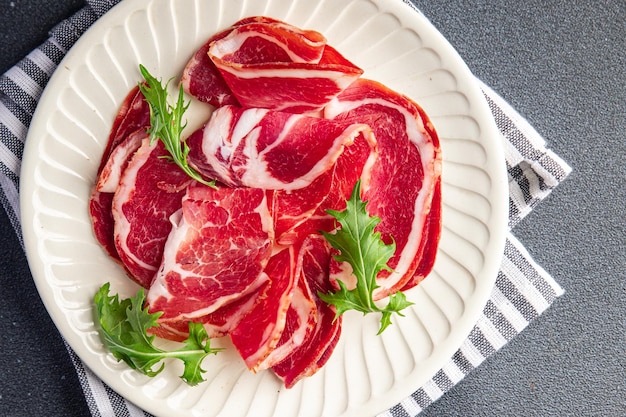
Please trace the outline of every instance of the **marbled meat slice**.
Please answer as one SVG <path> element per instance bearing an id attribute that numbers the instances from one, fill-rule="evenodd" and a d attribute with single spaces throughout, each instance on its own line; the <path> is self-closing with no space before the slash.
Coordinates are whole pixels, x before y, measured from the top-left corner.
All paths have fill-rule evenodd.
<path id="1" fill-rule="evenodd" d="M 333 167 L 326 172 L 318 177 L 308 186 L 300 189 L 287 191 L 283 190 L 278 190 L 273 193 L 273 205 L 274 221 L 276 236 L 276 242 L 281 245 L 289 245 L 296 244 L 302 240 L 302 236 L 311 233 L 315 233 L 321 230 L 327 230 L 318 224 L 312 226 L 305 233 L 301 229 L 313 217 L 318 215 L 320 206 L 327 198 L 333 184 L 333 180 L 335 167 Z M 327 217 L 324 212 L 320 215 Z"/>
<path id="2" fill-rule="evenodd" d="M 441 211 L 441 178 L 438 178 L 434 189 L 430 212 L 429 212 L 424 225 L 423 237 L 425 241 L 423 251 L 412 278 L 403 285 L 402 291 L 405 291 L 419 284 L 431 271 L 435 263 L 441 231 L 442 224 Z"/>
<path id="3" fill-rule="evenodd" d="M 215 179 L 228 186 L 242 186 L 266 189 L 293 190 L 308 186 L 319 176 L 332 168 L 335 162 L 346 146 L 351 145 L 358 136 L 371 133 L 370 127 L 364 124 L 353 124 L 347 125 L 320 118 L 256 108 L 244 108 L 233 106 L 223 106 L 215 111 L 206 125 L 191 135 L 186 141 L 190 149 L 188 160 L 203 176 Z"/>
<path id="4" fill-rule="evenodd" d="M 262 21 L 239 24 L 225 36 L 213 42 L 209 50 L 209 56 L 218 56 L 223 60 L 235 64 L 257 64 L 281 62 L 286 63 L 310 63 L 315 64 L 320 62 L 326 45 L 326 39 L 321 33 L 311 30 L 304 30 L 284 22 L 274 21 Z"/>
<path id="5" fill-rule="evenodd" d="M 161 262 L 165 242 L 172 228 L 169 217 L 181 207 L 181 200 L 190 179 L 178 166 L 165 157 L 169 154 L 159 140 L 152 144 L 146 134 L 141 146 L 134 154 L 123 173 L 112 203 L 112 213 L 114 221 L 114 232 L 115 246 L 120 259 L 132 278 L 143 287 L 148 288 Z"/>
<path id="6" fill-rule="evenodd" d="M 268 282 L 259 297 L 259 301 L 253 308 L 237 325 L 230 334 L 231 341 L 249 369 L 255 372 L 259 371 L 264 361 L 276 347 L 282 335 L 287 320 L 287 316 L 295 286 L 295 275 L 296 269 L 294 247 L 289 246 L 284 248 L 280 248 L 277 253 L 273 254 L 263 272 L 268 278 Z"/>
<path id="7" fill-rule="evenodd" d="M 114 120 L 98 171 L 99 174 L 104 167 L 113 151 L 119 144 L 125 140 L 127 136 L 136 131 L 141 129 L 145 129 L 150 126 L 150 111 L 149 106 L 137 85 L 130 90 L 119 109 Z"/>
<path id="8" fill-rule="evenodd" d="M 437 186 L 441 175 L 441 154 L 439 141 L 434 128 L 424 112 L 415 102 L 375 81 L 359 79 L 332 102 L 325 110 L 326 117 L 351 123 L 365 123 L 371 125 L 377 140 L 378 156 L 372 170 L 368 186 L 362 188 L 362 198 L 368 201 L 369 214 L 381 217 L 381 222 L 377 227 L 386 242 L 396 242 L 396 252 L 388 264 L 394 271 L 390 273 L 384 271 L 379 274 L 377 281 L 380 286 L 375 293 L 375 298 L 379 299 L 403 288 L 410 280 L 417 281 L 424 277 L 413 277 L 427 245 L 437 246 L 440 225 L 427 223 L 434 202 L 439 204 L 440 199 L 432 197 L 441 190 Z M 340 265 L 332 272 L 336 278 L 345 279 L 351 273 L 349 268 L 342 270 Z M 425 267 L 419 274 L 428 273 Z M 426 256 L 435 256 L 430 251 Z"/>
<path id="9" fill-rule="evenodd" d="M 335 347 L 341 332 L 342 319 L 340 315 L 335 319 L 336 308 L 325 303 L 317 296 L 318 292 L 327 293 L 334 290 L 329 279 L 330 246 L 320 234 L 308 236 L 302 244 L 301 267 L 301 275 L 308 288 L 308 292 L 315 303 L 315 325 L 300 344 L 292 348 L 289 354 L 280 361 L 272 366 L 272 370 L 284 383 L 287 388 L 293 387 L 296 382 L 305 377 L 313 375 L 326 363 Z"/>
<path id="10" fill-rule="evenodd" d="M 192 321 L 184 318 L 175 318 L 159 317 L 158 322 L 159 326 L 154 328 L 150 329 L 151 333 L 163 338 L 181 342 L 188 338 L 189 334 L 188 322 L 191 321 L 203 324 L 209 338 L 218 338 L 226 336 L 231 333 L 241 320 L 252 310 L 254 306 L 260 299 L 260 295 L 264 287 L 262 284 L 259 288 L 242 295 L 229 303 L 206 315 L 201 317 L 194 317 Z"/>
<path id="11" fill-rule="evenodd" d="M 91 219 L 94 236 L 100 245 L 109 256 L 116 262 L 121 264 L 121 260 L 115 246 L 114 237 L 114 222 L 112 214 L 112 210 L 113 193 L 105 193 L 97 191 L 94 187 L 90 196 L 89 205 L 89 214 Z"/>
<path id="12" fill-rule="evenodd" d="M 372 169 L 378 156 L 376 140 L 374 135 L 368 134 L 357 137 L 352 145 L 345 147 L 344 151 L 337 160 L 331 171 L 324 174 L 325 184 L 325 195 L 322 191 L 312 190 L 306 195 L 307 188 L 295 191 L 290 194 L 276 193 L 276 209 L 275 214 L 277 230 L 282 227 L 282 233 L 277 235 L 278 242 L 285 244 L 290 244 L 301 241 L 306 236 L 319 233 L 321 231 L 332 232 L 336 227 L 336 219 L 327 213 L 329 209 L 341 211 L 345 209 L 346 203 L 357 181 L 361 180 L 362 187 L 369 184 Z M 308 212 L 300 218 L 295 217 L 292 213 L 297 212 L 297 198 L 301 193 L 306 202 L 314 201 L 314 197 L 323 197 L 320 201 L 316 201 L 316 206 L 312 213 Z"/>
<path id="13" fill-rule="evenodd" d="M 135 152 L 139 149 L 142 144 L 143 140 L 147 138 L 148 134 L 145 129 L 140 129 L 128 135 L 128 136 L 114 148 L 102 169 L 96 183 L 95 190 L 101 192 L 114 194 L 119 186 L 123 174 L 129 162 L 132 158 Z"/>
<path id="14" fill-rule="evenodd" d="M 313 31 L 304 31 L 282 22 L 271 23 L 251 23 L 238 26 L 225 36 L 211 43 L 208 54 L 239 103 L 245 107 L 254 107 L 299 113 L 319 111 L 332 99 L 355 80 L 362 75 L 363 71 L 333 49 L 324 56 L 325 40 L 323 36 Z"/>
<path id="15" fill-rule="evenodd" d="M 272 218 L 268 209 L 266 194 L 263 190 L 247 188 L 213 188 L 198 184 L 193 184 L 188 187 L 182 202 L 182 207 L 172 218 L 173 227 L 165 245 L 163 261 L 147 294 L 147 300 L 151 311 L 162 311 L 161 321 L 168 322 L 181 321 L 185 323 L 190 320 L 202 322 L 207 315 L 257 289 L 268 280 L 263 271 L 271 255 L 273 237 Z"/>
<path id="16" fill-rule="evenodd" d="M 230 27 L 214 35 L 202 46 L 197 50 L 185 66 L 181 80 L 181 84 L 186 92 L 200 101 L 208 103 L 216 107 L 229 104 L 238 105 L 237 99 L 233 96 L 232 92 L 207 54 L 210 46 L 213 42 L 226 36 L 235 28 L 244 24 L 257 22 L 262 22 L 269 23 L 278 21 L 269 17 L 259 16 L 248 17 L 237 22 Z"/>
<path id="17" fill-rule="evenodd" d="M 99 183 L 103 176 L 110 176 L 110 172 L 104 174 L 107 165 L 114 165 L 110 160 L 117 147 L 130 136 L 138 134 L 150 126 L 150 118 L 149 107 L 139 90 L 136 86 L 126 96 L 115 117 L 98 170 Z M 103 191 L 101 186 L 96 185 L 92 191 L 89 203 L 89 208 L 94 234 L 97 240 L 109 256 L 116 261 L 121 263 L 114 241 L 114 223 L 111 211 L 114 190 L 107 186 Z M 120 175 L 125 167 L 126 162 L 118 159 L 117 164 Z M 115 181 L 119 181 L 119 177 L 106 179 L 112 186 Z"/>
<path id="18" fill-rule="evenodd" d="M 294 245 L 292 254 L 295 256 L 295 282 L 294 287 L 285 319 L 285 325 L 280 338 L 277 344 L 268 356 L 258 365 L 258 369 L 266 369 L 271 367 L 282 361 L 307 340 L 317 323 L 318 317 L 316 303 L 317 295 L 311 292 L 306 274 L 309 272 L 309 240 L 307 236 L 303 241 L 298 242 Z"/>

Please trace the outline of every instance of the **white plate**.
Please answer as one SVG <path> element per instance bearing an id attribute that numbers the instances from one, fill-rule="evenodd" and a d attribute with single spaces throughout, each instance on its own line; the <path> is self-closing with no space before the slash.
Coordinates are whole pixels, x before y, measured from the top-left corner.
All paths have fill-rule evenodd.
<path id="1" fill-rule="evenodd" d="M 29 131 L 21 176 L 21 201 L 24 238 L 32 272 L 45 306 L 67 342 L 92 371 L 117 392 L 156 416 L 364 416 L 384 411 L 415 391 L 447 362 L 472 329 L 492 290 L 503 251 L 508 204 L 508 194 L 501 139 L 482 94 L 462 60 L 428 21 L 401 0 L 254 0 L 125 0 L 100 19 L 75 45 L 57 69 L 43 95 Z M 407 294 L 416 305 L 380 336 L 376 336 L 378 317 L 347 314 L 341 340 L 328 364 L 317 374 L 287 391 L 270 372 L 249 373 L 232 348 L 204 362 L 209 381 L 191 389 L 178 378 L 181 369 L 174 363 L 156 378 L 148 378 L 115 361 L 103 347 L 94 324 L 92 297 L 100 286 L 109 280 L 123 298 L 134 294 L 137 289 L 107 257 L 93 238 L 87 207 L 89 195 L 113 118 L 124 96 L 139 81 L 138 64 L 142 63 L 154 74 L 165 79 L 179 74 L 190 55 L 212 34 L 249 15 L 267 15 L 322 32 L 336 49 L 365 70 L 365 77 L 375 79 L 417 100 L 431 117 L 439 133 L 443 150 L 443 231 L 435 270 L 422 284 Z M 215 343 L 229 347 L 224 340 Z"/>

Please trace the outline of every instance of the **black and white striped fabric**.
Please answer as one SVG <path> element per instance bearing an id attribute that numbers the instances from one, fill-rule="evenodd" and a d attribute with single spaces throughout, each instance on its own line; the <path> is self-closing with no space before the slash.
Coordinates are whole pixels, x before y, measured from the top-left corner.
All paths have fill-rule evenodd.
<path id="1" fill-rule="evenodd" d="M 460 381 L 470 372 L 519 333 L 533 320 L 542 314 L 563 291 L 548 273 L 536 263 L 518 240 L 509 232 L 501 266 L 493 292 L 480 318 L 464 343 L 445 366 L 427 383 L 403 401 L 380 415 L 386 417 L 415 416 Z M 63 57 L 85 30 L 120 0 L 87 0 L 87 6 L 52 30 L 49 40 L 0 77 L 0 199 L 21 242 L 20 214 L 18 190 L 20 165 L 29 124 L 43 89 Z M 480 83 L 503 138 L 509 177 L 510 197 L 509 229 L 511 229 L 523 218 L 567 176 L 572 169 L 547 147 L 542 137 L 500 97 L 487 86 Z M 93 416 L 148 416 L 148 414 L 129 403 L 98 379 L 76 356 L 68 345 L 68 351 L 76 368 L 89 407 Z"/>

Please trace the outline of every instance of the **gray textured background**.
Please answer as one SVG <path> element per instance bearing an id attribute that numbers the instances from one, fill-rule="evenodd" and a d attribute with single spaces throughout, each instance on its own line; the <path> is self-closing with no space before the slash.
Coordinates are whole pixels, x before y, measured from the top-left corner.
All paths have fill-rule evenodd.
<path id="1" fill-rule="evenodd" d="M 626 238 L 625 204 L 626 200 L 626 1 L 482 1 L 415 0 L 416 4 L 461 54 L 473 72 L 511 103 L 547 139 L 549 146 L 573 166 L 574 172 L 513 231 L 534 257 L 567 291 L 546 313 L 421 415 L 424 416 L 626 416 L 626 319 Z M 0 219 L 1 246 L 0 269 L 0 370 L 0 416 L 83 416 L 88 414 L 76 377 L 60 338 L 36 294 L 24 257 L 4 215 Z M 80 0 L 0 0 L 0 73 L 6 70 L 45 39 L 49 28 L 84 5 Z"/>

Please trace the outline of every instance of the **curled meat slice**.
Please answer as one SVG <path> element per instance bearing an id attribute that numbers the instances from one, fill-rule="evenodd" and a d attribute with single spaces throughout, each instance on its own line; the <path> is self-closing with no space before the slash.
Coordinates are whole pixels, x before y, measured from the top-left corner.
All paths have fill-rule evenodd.
<path id="1" fill-rule="evenodd" d="M 126 156 L 129 160 L 136 147 L 137 141 L 131 139 L 131 143 L 125 145 L 126 149 L 121 152 L 116 150 L 119 145 L 127 141 L 130 136 L 139 137 L 150 124 L 150 116 L 149 107 L 139 90 L 136 86 L 127 95 L 123 101 L 114 120 L 98 170 L 98 181 L 92 192 L 89 202 L 89 211 L 91 218 L 95 237 L 109 256 L 117 262 L 121 263 L 114 241 L 114 222 L 111 210 L 114 192 L 119 182 L 121 175 L 128 161 L 123 159 Z M 111 161 L 112 154 L 116 154 L 115 161 Z M 108 182 L 108 186 L 103 186 L 104 182 Z"/>
<path id="2" fill-rule="evenodd" d="M 231 341 L 243 359 L 247 367 L 254 372 L 263 369 L 262 364 L 275 349 L 281 337 L 287 321 L 287 313 L 291 303 L 295 282 L 295 268 L 294 247 L 286 247 L 272 255 L 263 271 L 263 275 L 267 276 L 268 280 L 259 296 L 259 300 L 252 309 L 237 325 L 230 334 Z"/>
<path id="3" fill-rule="evenodd" d="M 335 319 L 335 309 L 321 300 L 317 294 L 321 292 L 326 293 L 333 290 L 328 276 L 329 264 L 331 258 L 329 245 L 321 235 L 317 234 L 308 236 L 302 243 L 300 258 L 300 273 L 308 293 L 315 304 L 314 314 L 315 314 L 314 326 L 297 346 L 293 346 L 288 355 L 272 366 L 272 370 L 284 383 L 287 388 L 293 387 L 296 382 L 303 378 L 314 374 L 326 363 L 335 347 L 341 332 L 342 320 L 340 316 Z"/>
<path id="4" fill-rule="evenodd" d="M 348 125 L 314 117 L 254 108 L 247 109 L 234 106 L 223 106 L 215 111 L 206 125 L 188 138 L 187 143 L 190 149 L 188 160 L 204 177 L 216 179 L 229 187 L 242 186 L 266 189 L 295 190 L 308 186 L 318 177 L 329 170 L 343 151 L 345 146 L 351 145 L 356 138 L 362 135 L 371 135 L 371 128 L 364 124 L 352 124 Z"/>
<path id="5" fill-rule="evenodd" d="M 170 215 L 179 209 L 181 199 L 185 192 L 185 187 L 190 181 L 189 177 L 176 165 L 164 157 L 169 155 L 160 141 L 151 144 L 146 133 L 142 143 L 134 154 L 125 169 L 113 198 L 112 207 L 112 214 L 114 222 L 114 240 L 118 255 L 133 280 L 144 287 L 148 288 L 160 264 L 165 242 L 171 230 Z"/>
<path id="6" fill-rule="evenodd" d="M 346 59 L 337 51 L 327 46 L 322 35 L 314 31 L 304 31 L 282 22 L 252 23 L 237 26 L 225 36 L 212 42 L 208 50 L 208 55 L 237 100 L 243 107 L 256 107 L 298 113 L 319 111 L 333 98 L 354 81 L 363 74 L 363 70 Z"/>
<path id="7" fill-rule="evenodd" d="M 436 247 L 440 232 L 439 209 L 432 204 L 440 204 L 440 199 L 434 195 L 440 192 L 441 162 L 441 152 L 438 138 L 431 123 L 422 109 L 415 102 L 377 82 L 361 78 L 354 83 L 325 108 L 325 117 L 350 123 L 365 123 L 372 126 L 378 147 L 378 157 L 372 169 L 369 184 L 362 188 L 362 199 L 368 202 L 368 214 L 382 218 L 378 228 L 387 244 L 394 240 L 397 250 L 389 262 L 392 272 L 382 271 L 376 279 L 379 286 L 374 295 L 378 299 L 418 282 L 428 273 L 434 258 L 434 251 L 425 251 L 425 247 Z M 334 264 L 334 278 L 350 282 L 351 269 Z M 418 276 L 414 276 L 425 255 L 433 259 L 423 263 Z"/>
<path id="8" fill-rule="evenodd" d="M 213 42 L 226 36 L 235 28 L 244 24 L 257 22 L 262 22 L 269 23 L 278 21 L 272 18 L 261 16 L 248 17 L 237 22 L 230 27 L 214 35 L 203 45 L 196 51 L 185 67 L 182 76 L 181 83 L 185 91 L 200 101 L 208 103 L 216 107 L 229 104 L 238 104 L 237 100 L 208 55 L 208 51 L 210 46 Z"/>
<path id="9" fill-rule="evenodd" d="M 165 322 L 199 320 L 240 297 L 254 291 L 268 280 L 263 271 L 271 255 L 273 235 L 271 215 L 268 210 L 265 192 L 259 189 L 241 188 L 222 188 L 216 189 L 195 183 L 188 186 L 182 201 L 182 208 L 172 216 L 172 231 L 168 237 L 163 253 L 163 261 L 147 294 L 147 300 L 151 311 L 163 311 L 161 318 Z"/>

